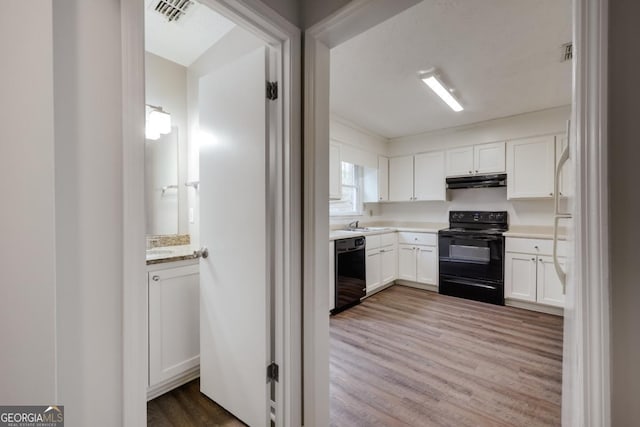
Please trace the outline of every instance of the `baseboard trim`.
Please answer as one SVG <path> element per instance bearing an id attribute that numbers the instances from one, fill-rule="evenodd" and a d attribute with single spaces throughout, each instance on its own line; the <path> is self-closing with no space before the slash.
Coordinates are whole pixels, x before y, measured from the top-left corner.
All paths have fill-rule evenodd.
<path id="1" fill-rule="evenodd" d="M 176 388 L 199 377 L 200 375 L 200 366 L 198 365 L 173 378 L 164 381 L 147 389 L 147 401 L 151 400 Z"/>
<path id="2" fill-rule="evenodd" d="M 394 285 L 394 281 L 392 281 L 388 283 L 380 286 L 369 292 L 361 299 L 364 300 L 369 297 L 377 293 Z"/>
<path id="3" fill-rule="evenodd" d="M 564 316 L 564 309 L 562 308 L 543 305 L 522 301 L 507 299 L 505 299 L 505 305 L 508 306 L 530 310 L 559 316 Z"/>
<path id="4" fill-rule="evenodd" d="M 413 288 L 425 290 L 434 292 L 438 292 L 438 286 L 436 285 L 426 284 L 409 281 L 403 280 L 396 280 L 395 283 L 396 284 L 403 286 L 411 287 Z"/>

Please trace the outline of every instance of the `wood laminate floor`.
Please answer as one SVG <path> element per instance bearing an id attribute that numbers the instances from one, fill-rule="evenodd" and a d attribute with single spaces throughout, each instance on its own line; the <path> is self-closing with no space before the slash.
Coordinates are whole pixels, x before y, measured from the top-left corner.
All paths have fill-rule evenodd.
<path id="1" fill-rule="evenodd" d="M 231 414 L 201 393 L 199 378 L 147 402 L 147 423 L 149 427 L 185 427 L 218 426 L 233 427 L 246 425 Z"/>
<path id="2" fill-rule="evenodd" d="M 561 317 L 508 307 L 496 306 L 401 286 L 393 286 L 369 298 L 359 305 L 331 318 L 330 388 L 331 398 L 331 426 L 340 426 L 557 426 L 561 424 L 562 337 L 563 321 Z"/>

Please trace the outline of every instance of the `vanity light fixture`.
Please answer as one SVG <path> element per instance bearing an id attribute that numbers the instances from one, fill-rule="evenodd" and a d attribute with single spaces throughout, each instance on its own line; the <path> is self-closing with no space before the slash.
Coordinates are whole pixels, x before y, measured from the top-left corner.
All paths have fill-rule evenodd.
<path id="1" fill-rule="evenodd" d="M 424 83 L 440 97 L 453 111 L 458 112 L 462 111 L 463 109 L 462 105 L 459 102 L 444 85 L 438 77 L 437 73 L 432 70 L 432 71 L 420 73 L 419 76 L 420 80 Z"/>
<path id="2" fill-rule="evenodd" d="M 147 105 L 147 109 L 146 130 L 145 129 L 146 139 L 155 140 L 159 139 L 161 134 L 167 134 L 171 133 L 171 115 L 163 110 L 162 107 Z"/>

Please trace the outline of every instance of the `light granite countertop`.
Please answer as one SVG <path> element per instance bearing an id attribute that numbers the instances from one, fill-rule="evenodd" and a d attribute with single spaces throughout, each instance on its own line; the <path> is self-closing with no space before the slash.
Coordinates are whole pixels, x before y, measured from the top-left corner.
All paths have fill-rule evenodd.
<path id="1" fill-rule="evenodd" d="M 536 226 L 516 225 L 512 225 L 504 235 L 506 237 L 527 238 L 546 239 L 553 240 L 553 226 Z M 558 238 L 565 241 L 567 233 L 565 227 L 559 227 Z"/>
<path id="2" fill-rule="evenodd" d="M 448 224 L 444 223 L 416 222 L 410 222 L 390 221 L 388 222 L 364 223 L 363 222 L 362 227 L 366 227 L 370 230 L 362 231 L 350 231 L 344 230 L 344 225 L 336 226 L 341 228 L 333 228 L 330 232 L 330 241 L 346 238 L 381 234 L 393 232 L 416 232 L 437 233 L 440 229 L 448 228 Z"/>

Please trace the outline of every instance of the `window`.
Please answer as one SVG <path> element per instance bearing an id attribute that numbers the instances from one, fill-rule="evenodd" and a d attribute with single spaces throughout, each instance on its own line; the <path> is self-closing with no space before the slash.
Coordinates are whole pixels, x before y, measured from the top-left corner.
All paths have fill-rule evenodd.
<path id="1" fill-rule="evenodd" d="M 330 216 L 351 215 L 361 215 L 362 211 L 362 192 L 363 170 L 361 166 L 346 162 L 341 162 L 341 192 L 342 196 L 340 200 L 335 200 L 330 202 Z"/>

